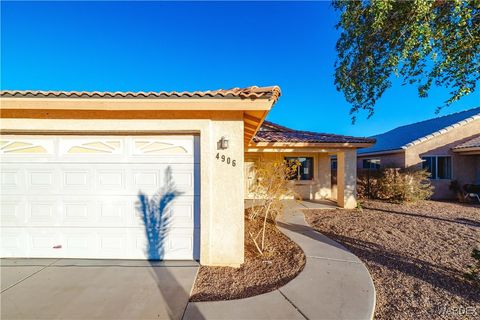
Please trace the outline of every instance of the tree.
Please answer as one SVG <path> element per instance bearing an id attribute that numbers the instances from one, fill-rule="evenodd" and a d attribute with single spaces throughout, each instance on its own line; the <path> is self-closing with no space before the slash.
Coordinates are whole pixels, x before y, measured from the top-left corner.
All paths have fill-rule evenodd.
<path id="1" fill-rule="evenodd" d="M 354 123 L 359 110 L 368 110 L 368 118 L 373 115 L 376 102 L 391 85 L 392 74 L 402 78 L 404 84 L 412 84 L 417 86 L 419 97 L 427 97 L 432 84 L 450 89 L 449 97 L 442 106 L 437 107 L 437 112 L 443 106 L 447 106 L 475 90 L 480 77 L 480 0 L 443 0 L 429 1 L 425 0 L 405 1 L 382 0 L 358 1 L 336 0 L 333 5 L 336 10 L 340 12 L 340 20 L 336 27 L 341 31 L 336 47 L 338 55 L 335 64 L 335 83 L 337 90 L 342 91 L 351 106 L 350 114 Z"/>

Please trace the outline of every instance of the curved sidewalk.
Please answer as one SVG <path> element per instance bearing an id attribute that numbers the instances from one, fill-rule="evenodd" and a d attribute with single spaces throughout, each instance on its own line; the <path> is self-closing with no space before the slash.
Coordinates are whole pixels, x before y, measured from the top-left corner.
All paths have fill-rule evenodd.
<path id="1" fill-rule="evenodd" d="M 363 263 L 354 255 L 341 245 L 310 228 L 304 219 L 302 209 L 317 207 L 308 202 L 298 202 L 286 200 L 285 213 L 282 220 L 278 222 L 281 231 L 298 244 L 306 254 L 306 264 L 304 270 L 295 278 L 284 286 L 272 292 L 244 299 L 212 302 L 192 302 L 188 304 L 183 319 L 372 319 L 375 305 L 375 290 L 371 277 Z"/>

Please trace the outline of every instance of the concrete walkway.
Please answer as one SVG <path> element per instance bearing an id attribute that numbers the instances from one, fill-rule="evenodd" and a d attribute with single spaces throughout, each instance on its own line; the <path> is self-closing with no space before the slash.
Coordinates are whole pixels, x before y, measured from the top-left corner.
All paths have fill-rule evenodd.
<path id="1" fill-rule="evenodd" d="M 226 301 L 189 303 L 183 319 L 372 319 L 375 305 L 375 291 L 371 277 L 366 268 L 361 261 L 344 247 L 310 228 L 305 221 L 302 209 L 326 208 L 331 207 L 328 203 L 321 203 L 286 201 L 286 211 L 283 218 L 279 223 L 280 229 L 303 249 L 307 258 L 305 269 L 297 277 L 281 288 L 272 292 L 245 299 Z"/>

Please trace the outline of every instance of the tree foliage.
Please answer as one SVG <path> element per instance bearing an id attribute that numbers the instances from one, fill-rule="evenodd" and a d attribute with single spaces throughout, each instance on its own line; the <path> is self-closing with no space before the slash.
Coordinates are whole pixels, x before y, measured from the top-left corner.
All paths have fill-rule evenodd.
<path id="1" fill-rule="evenodd" d="M 354 122 L 359 110 L 368 110 L 368 117 L 373 115 L 375 103 L 391 85 L 392 74 L 402 78 L 404 84 L 417 85 L 419 97 L 427 97 L 432 84 L 450 89 L 449 99 L 445 101 L 445 107 L 474 91 L 480 78 L 480 0 L 438 0 L 434 1 L 420 0 L 404 1 L 382 0 L 354 1 L 336 0 L 333 7 L 340 12 L 340 19 L 337 26 L 341 33 L 336 45 L 338 55 L 335 65 L 335 84 L 338 90 L 343 92 L 347 100 L 352 106 L 350 113 Z M 442 107 L 438 106 L 437 111 Z"/>

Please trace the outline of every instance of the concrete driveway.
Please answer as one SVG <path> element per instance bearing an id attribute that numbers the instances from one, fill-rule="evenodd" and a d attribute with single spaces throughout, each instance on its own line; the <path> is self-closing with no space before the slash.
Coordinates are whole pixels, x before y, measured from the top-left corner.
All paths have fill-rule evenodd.
<path id="1" fill-rule="evenodd" d="M 191 261 L 174 261 L 158 262 L 119 260 L 38 259 L 1 259 L 1 319 L 181 319 L 185 310 L 198 268 L 198 263 Z"/>

